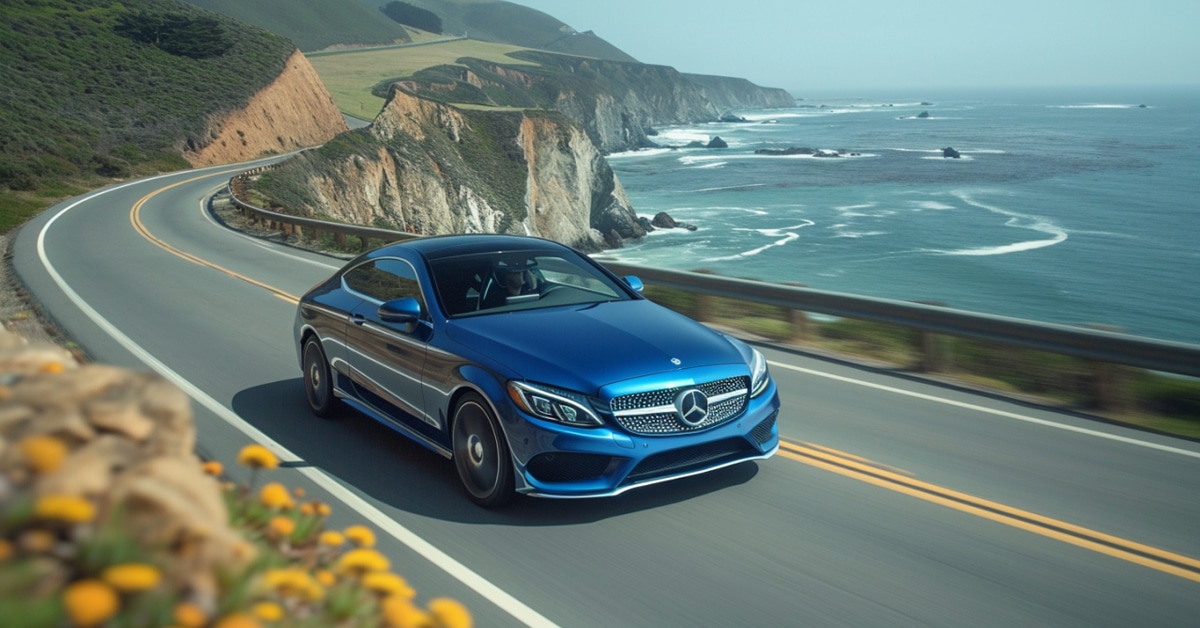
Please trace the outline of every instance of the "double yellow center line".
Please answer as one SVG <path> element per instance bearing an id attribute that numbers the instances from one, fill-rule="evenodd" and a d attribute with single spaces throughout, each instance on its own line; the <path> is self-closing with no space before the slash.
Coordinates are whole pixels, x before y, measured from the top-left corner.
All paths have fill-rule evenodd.
<path id="1" fill-rule="evenodd" d="M 298 297 L 265 283 L 256 280 L 203 259 L 179 249 L 152 234 L 140 220 L 140 211 L 144 204 L 152 198 L 161 193 L 172 188 L 213 176 L 209 174 L 177 182 L 158 189 L 144 196 L 135 203 L 130 214 L 131 222 L 135 231 L 157 246 L 179 257 L 205 267 L 210 268 L 268 291 L 277 297 L 294 305 L 299 303 Z"/>
<path id="2" fill-rule="evenodd" d="M 782 441 L 779 452 L 780 456 L 903 494 L 1137 564 L 1200 583 L 1200 560 L 1121 538 L 914 479 L 909 475 L 874 464 L 862 458 L 813 444 Z"/>

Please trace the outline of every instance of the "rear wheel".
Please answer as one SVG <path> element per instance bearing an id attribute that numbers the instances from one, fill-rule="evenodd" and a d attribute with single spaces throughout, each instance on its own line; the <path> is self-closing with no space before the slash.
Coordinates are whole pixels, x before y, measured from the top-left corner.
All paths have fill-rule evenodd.
<path id="1" fill-rule="evenodd" d="M 306 395 L 311 411 L 316 415 L 323 418 L 327 418 L 331 415 L 337 400 L 333 393 L 331 371 L 318 337 L 312 336 L 304 344 L 302 365 L 304 373 L 304 383 Z"/>
<path id="2" fill-rule="evenodd" d="M 510 501 L 514 493 L 514 476 L 511 456 L 498 422 L 482 397 L 474 393 L 469 393 L 460 400 L 454 411 L 453 432 L 453 456 L 459 477 L 470 499 L 478 505 L 487 508 L 498 508 Z"/>

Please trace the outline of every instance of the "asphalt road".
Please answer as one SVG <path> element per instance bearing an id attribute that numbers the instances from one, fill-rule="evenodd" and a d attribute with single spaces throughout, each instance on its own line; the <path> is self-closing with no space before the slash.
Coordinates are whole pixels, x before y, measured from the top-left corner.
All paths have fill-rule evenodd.
<path id="1" fill-rule="evenodd" d="M 162 372 L 194 397 L 201 453 L 228 462 L 252 439 L 273 447 L 291 462 L 273 477 L 334 504 L 333 525 L 367 522 L 381 533 L 380 547 L 425 600 L 443 594 L 467 603 L 480 626 L 537 625 L 588 626 L 1196 626 L 1200 615 L 1200 445 L 765 346 L 784 401 L 779 427 L 785 443 L 778 457 L 600 500 L 569 501 L 522 499 L 499 513 L 479 510 L 462 496 L 451 464 L 352 411 L 326 422 L 307 412 L 291 332 L 295 298 L 336 268 L 338 260 L 251 239 L 214 224 L 202 202 L 235 171 L 217 167 L 107 188 L 56 206 L 22 228 L 14 245 L 14 266 L 35 297 L 97 361 Z"/>

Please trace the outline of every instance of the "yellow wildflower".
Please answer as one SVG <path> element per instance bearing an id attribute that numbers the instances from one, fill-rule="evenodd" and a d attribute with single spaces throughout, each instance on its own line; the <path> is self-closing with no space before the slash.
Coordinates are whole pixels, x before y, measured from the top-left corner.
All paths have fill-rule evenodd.
<path id="1" fill-rule="evenodd" d="M 244 447 L 240 452 L 237 459 L 238 463 L 244 466 L 257 469 L 261 468 L 270 469 L 276 468 L 279 464 L 279 460 L 272 452 L 262 445 L 252 444 Z"/>
<path id="2" fill-rule="evenodd" d="M 160 571 L 154 566 L 142 563 L 125 563 L 106 568 L 101 575 L 103 581 L 124 593 L 129 593 L 151 589 L 158 585 L 162 578 Z"/>
<path id="3" fill-rule="evenodd" d="M 360 575 L 371 572 L 386 571 L 391 567 L 388 559 L 377 551 L 372 549 L 361 548 L 352 550 L 344 554 L 338 562 L 337 569 L 340 573 L 351 575 Z"/>
<path id="4" fill-rule="evenodd" d="M 269 622 L 276 622 L 280 620 L 284 617 L 284 610 L 279 604 L 272 602 L 262 602 L 257 604 L 253 608 L 253 614 L 259 619 Z"/>
<path id="5" fill-rule="evenodd" d="M 275 516 L 268 524 L 268 536 L 273 539 L 280 539 L 288 537 L 295 531 L 296 525 L 292 519 L 284 516 Z"/>
<path id="6" fill-rule="evenodd" d="M 331 514 L 331 507 L 327 504 L 320 502 L 316 502 L 315 506 L 317 514 L 324 516 L 327 516 Z"/>
<path id="7" fill-rule="evenodd" d="M 307 502 L 302 504 L 299 509 L 301 514 L 305 516 L 310 516 L 315 514 L 315 506 L 311 503 Z"/>
<path id="8" fill-rule="evenodd" d="M 431 600 L 428 605 L 429 610 L 440 626 L 444 628 L 471 628 L 473 623 L 471 614 L 464 605 L 455 600 L 443 597 Z"/>
<path id="9" fill-rule="evenodd" d="M 68 453 L 68 446 L 59 439 L 49 435 L 38 435 L 29 437 L 21 441 L 18 447 L 32 469 L 39 474 L 49 473 L 58 469 Z"/>
<path id="10" fill-rule="evenodd" d="M 295 505 L 287 489 L 281 483 L 273 482 L 264 486 L 260 492 L 260 501 L 269 508 L 282 509 L 290 509 Z"/>
<path id="11" fill-rule="evenodd" d="M 328 570 L 322 569 L 315 572 L 315 577 L 318 582 L 326 587 L 333 587 L 336 583 L 336 575 Z"/>
<path id="12" fill-rule="evenodd" d="M 210 476 L 220 476 L 223 472 L 223 466 L 221 462 L 213 460 L 211 461 L 206 461 L 202 466 L 203 471 Z"/>
<path id="13" fill-rule="evenodd" d="M 299 499 L 303 499 L 306 495 L 306 490 L 302 487 L 294 487 L 293 492 L 294 496 Z"/>
<path id="14" fill-rule="evenodd" d="M 318 538 L 319 544 L 334 547 L 338 547 L 344 544 L 345 538 L 340 532 L 329 530 L 321 533 Z"/>
<path id="15" fill-rule="evenodd" d="M 391 572 L 375 572 L 364 575 L 361 581 L 362 586 L 367 589 L 381 594 L 385 596 L 398 596 L 412 599 L 417 592 L 401 577 Z"/>
<path id="16" fill-rule="evenodd" d="M 353 525 L 344 530 L 345 537 L 357 546 L 367 548 L 374 547 L 376 540 L 375 536 L 372 530 L 362 525 Z"/>
<path id="17" fill-rule="evenodd" d="M 22 533 L 18 540 L 18 545 L 27 552 L 35 554 L 40 554 L 48 552 L 54 547 L 56 538 L 54 534 L 49 531 L 40 529 L 34 529 Z"/>
<path id="18" fill-rule="evenodd" d="M 188 602 L 184 602 L 177 605 L 173 611 L 173 620 L 183 628 L 202 628 L 207 622 L 208 618 L 206 613 L 196 604 Z"/>
<path id="19" fill-rule="evenodd" d="M 286 597 L 299 597 L 311 601 L 322 599 L 325 590 L 306 571 L 299 569 L 271 569 L 264 574 L 264 581 L 265 585 L 280 595 Z"/>
<path id="20" fill-rule="evenodd" d="M 95 517 L 95 507 L 89 500 L 77 496 L 52 494 L 39 498 L 35 504 L 35 515 L 42 519 L 60 521 L 70 523 L 80 523 L 90 521 Z"/>
<path id="21" fill-rule="evenodd" d="M 0 539 L 0 561 L 6 560 L 12 557 L 15 552 L 13 544 L 9 541 L 4 539 Z"/>
<path id="22" fill-rule="evenodd" d="M 388 625 L 394 628 L 424 628 L 430 625 L 430 615 L 421 609 L 417 608 L 410 600 L 400 597 L 389 597 L 382 602 L 381 609 L 384 619 Z"/>
<path id="23" fill-rule="evenodd" d="M 99 625 L 115 615 L 119 607 L 119 601 L 117 593 L 112 587 L 101 581 L 88 579 L 75 582 L 67 586 L 63 592 L 63 604 L 73 625 L 81 627 L 89 627 Z"/>
<path id="24" fill-rule="evenodd" d="M 214 624 L 212 628 L 261 628 L 261 623 L 251 615 L 244 613 L 235 612 L 223 617 Z"/>

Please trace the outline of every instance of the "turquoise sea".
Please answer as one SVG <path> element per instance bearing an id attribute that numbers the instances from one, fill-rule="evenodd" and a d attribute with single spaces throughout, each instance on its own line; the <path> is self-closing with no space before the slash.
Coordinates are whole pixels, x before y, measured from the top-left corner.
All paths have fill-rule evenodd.
<path id="1" fill-rule="evenodd" d="M 1200 344 L 1200 88 L 1054 89 L 807 97 L 794 108 L 732 112 L 747 121 L 660 128 L 654 140 L 663 147 L 610 155 L 610 161 L 638 214 L 651 217 L 662 210 L 697 230 L 658 230 L 640 242 L 599 257 L 683 270 L 707 269 L 725 275 L 777 282 L 798 282 L 817 289 L 912 301 L 936 301 L 960 309 L 1070 325 L 1103 324 L 1145 336 Z M 843 152 L 841 157 L 755 155 L 755 149 L 803 147 Z M 716 136 L 729 143 L 725 149 L 673 148 Z M 954 147 L 961 159 L 943 158 L 943 147 Z"/>

